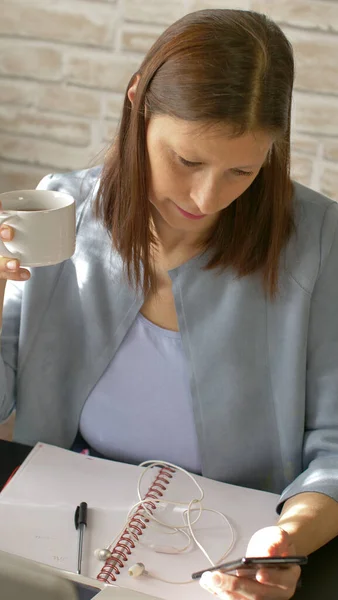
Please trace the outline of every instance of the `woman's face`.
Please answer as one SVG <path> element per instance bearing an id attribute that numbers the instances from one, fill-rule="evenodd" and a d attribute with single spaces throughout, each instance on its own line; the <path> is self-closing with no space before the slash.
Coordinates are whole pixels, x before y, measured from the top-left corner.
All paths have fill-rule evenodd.
<path id="1" fill-rule="evenodd" d="M 155 224 L 159 221 L 164 222 L 174 230 L 202 234 L 208 230 L 218 218 L 220 211 L 226 208 L 248 188 L 259 172 L 273 143 L 272 135 L 259 131 L 242 135 L 238 137 L 231 137 L 228 126 L 202 127 L 199 123 L 176 119 L 166 115 L 156 115 L 150 119 L 147 129 L 147 143 L 150 171 L 150 184 L 149 197 L 154 208 L 153 213 Z"/>

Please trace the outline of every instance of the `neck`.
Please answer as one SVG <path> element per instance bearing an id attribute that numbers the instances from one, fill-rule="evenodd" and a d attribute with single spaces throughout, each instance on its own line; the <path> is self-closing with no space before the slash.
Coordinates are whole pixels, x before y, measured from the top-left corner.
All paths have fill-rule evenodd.
<path id="1" fill-rule="evenodd" d="M 171 228 L 162 218 L 157 212 L 153 211 L 152 220 L 153 230 L 161 253 L 169 255 L 176 254 L 189 255 L 197 255 L 201 250 L 201 235 L 193 232 L 187 232 Z"/>

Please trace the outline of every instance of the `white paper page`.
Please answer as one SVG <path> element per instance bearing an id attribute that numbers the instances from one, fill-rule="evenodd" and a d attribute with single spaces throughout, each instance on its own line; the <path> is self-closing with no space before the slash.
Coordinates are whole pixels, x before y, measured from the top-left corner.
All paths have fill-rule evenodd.
<path id="1" fill-rule="evenodd" d="M 3 502 L 0 505 L 0 550 L 14 554 L 64 570 L 70 571 L 75 573 L 77 569 L 77 550 L 78 534 L 74 525 L 74 512 L 72 508 L 65 506 L 46 506 L 11 504 Z M 125 510 L 108 511 L 101 509 L 88 509 L 87 519 L 88 525 L 84 535 L 82 570 L 83 575 L 95 578 L 99 571 L 101 563 L 94 556 L 95 549 L 105 547 L 109 540 L 109 532 L 118 531 L 125 518 Z"/>
<path id="2" fill-rule="evenodd" d="M 22 515 L 26 509 L 22 504 L 58 505 L 58 510 L 54 509 L 53 522 L 47 509 L 40 510 L 39 527 L 54 539 L 46 556 L 64 557 L 62 568 L 75 569 L 73 560 L 76 555 L 76 537 L 73 522 L 74 509 L 79 502 L 86 501 L 93 516 L 92 524 L 86 533 L 93 536 L 84 554 L 89 576 L 96 576 L 103 565 L 93 558 L 93 550 L 98 547 L 106 547 L 113 539 L 123 526 L 128 511 L 137 500 L 136 485 L 143 468 L 85 456 L 39 443 L 6 488 L 0 495 L 0 504 L 9 503 L 21 505 Z M 181 547 L 186 543 L 184 537 L 168 538 L 149 525 L 117 579 L 116 584 L 171 600 L 179 593 L 189 600 L 206 598 L 206 593 L 197 582 L 180 586 L 164 583 L 150 577 L 132 578 L 128 575 L 128 566 L 136 562 L 143 562 L 150 573 L 178 582 L 188 580 L 192 572 L 209 566 L 208 561 L 196 546 L 184 554 L 169 554 L 159 553 L 149 548 L 149 544 Z M 221 511 L 229 517 L 236 533 L 236 544 L 226 560 L 244 555 L 248 540 L 257 529 L 276 523 L 275 507 L 278 499 L 276 495 L 225 484 L 200 477 L 195 477 L 205 492 L 203 507 Z M 226 523 L 219 516 L 205 512 L 194 530 L 199 540 L 216 563 L 230 543 L 230 535 Z M 177 471 L 164 493 L 164 499 L 188 503 L 199 496 L 195 484 L 182 473 Z M 26 545 L 35 548 L 37 560 L 47 561 L 43 543 L 32 545 L 32 533 L 24 524 L 21 529 L 12 529 L 11 542 L 18 547 L 22 534 L 29 540 Z M 155 513 L 173 524 L 182 521 L 182 509 L 176 509 L 173 515 L 171 507 L 167 505 L 156 509 Z M 154 478 L 154 470 L 148 472 L 142 489 L 147 489 Z M 57 558 L 47 564 L 56 564 Z M 16 520 L 12 514 L 12 524 Z M 64 506 L 64 515 L 60 510 Z"/>
<path id="3" fill-rule="evenodd" d="M 85 500 L 90 507 L 124 509 L 137 501 L 136 482 L 142 470 L 140 467 L 92 457 L 73 452 L 46 444 L 38 443 L 5 488 L 0 495 L 0 501 L 50 505 L 65 504 L 73 507 Z"/>
<path id="4" fill-rule="evenodd" d="M 231 552 L 222 562 L 245 555 L 247 544 L 252 534 L 260 528 L 275 524 L 277 517 L 275 510 L 278 499 L 277 495 L 225 484 L 200 477 L 195 477 L 205 492 L 203 507 L 219 511 L 228 517 L 235 531 L 236 542 Z M 179 534 L 169 536 L 161 532 L 153 526 L 148 526 L 133 552 L 127 565 L 142 562 L 149 573 L 175 582 L 189 581 L 192 572 L 207 568 L 211 565 L 196 545 L 183 554 L 167 554 L 154 551 L 148 546 L 169 546 L 182 548 L 186 543 L 186 538 Z M 137 578 L 130 577 L 126 569 L 122 569 L 115 582 L 120 585 L 169 600 L 175 598 L 178 594 L 188 600 L 206 599 L 206 594 L 197 581 L 179 586 L 159 581 L 149 576 Z M 193 529 L 194 533 L 214 562 L 218 562 L 231 543 L 231 533 L 222 516 L 205 511 Z M 164 495 L 164 500 L 188 501 L 199 496 L 196 487 L 184 474 L 176 472 Z M 172 525 L 183 522 L 181 509 L 176 509 L 173 514 L 170 505 L 157 507 L 153 515 Z"/>

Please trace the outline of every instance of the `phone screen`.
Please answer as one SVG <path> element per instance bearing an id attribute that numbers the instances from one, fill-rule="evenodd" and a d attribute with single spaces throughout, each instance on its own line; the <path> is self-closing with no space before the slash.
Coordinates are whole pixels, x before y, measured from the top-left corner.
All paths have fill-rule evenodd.
<path id="1" fill-rule="evenodd" d="M 244 571 L 247 576 L 254 574 L 258 569 L 271 567 L 278 568 L 286 568 L 293 565 L 306 565 L 309 559 L 305 556 L 287 556 L 285 557 L 278 556 L 274 557 L 243 557 L 239 559 L 212 567 L 192 574 L 192 579 L 199 579 L 205 571 L 214 571 L 218 570 L 223 572 L 232 573 L 236 573 L 236 571 Z"/>

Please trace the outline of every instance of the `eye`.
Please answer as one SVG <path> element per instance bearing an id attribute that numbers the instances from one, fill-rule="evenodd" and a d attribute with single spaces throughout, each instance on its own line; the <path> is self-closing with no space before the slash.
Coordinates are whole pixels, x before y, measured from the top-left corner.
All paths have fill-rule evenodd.
<path id="1" fill-rule="evenodd" d="M 253 174 L 253 172 L 251 171 L 246 171 L 239 169 L 231 169 L 232 173 L 237 176 L 252 176 Z"/>
<path id="2" fill-rule="evenodd" d="M 198 166 L 202 163 L 197 162 L 193 162 L 189 161 L 178 155 L 177 154 L 179 162 L 185 166 L 189 167 L 193 167 Z"/>

